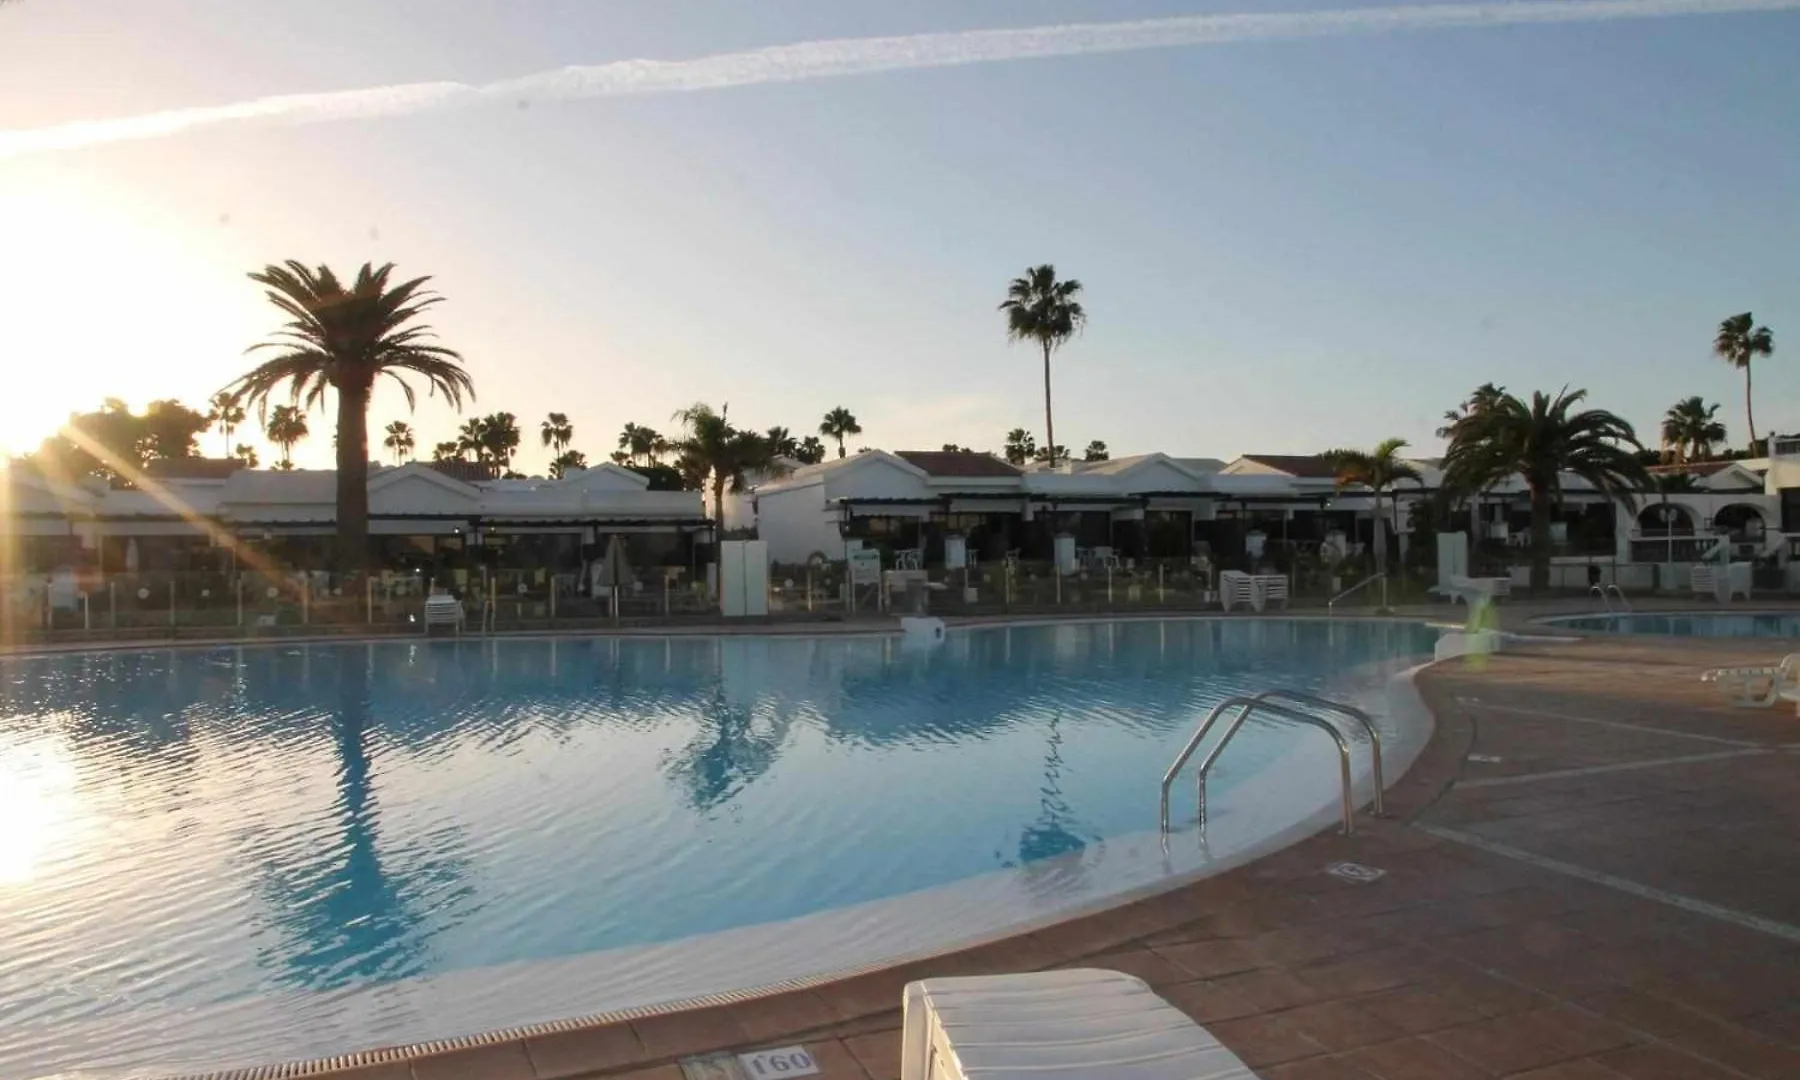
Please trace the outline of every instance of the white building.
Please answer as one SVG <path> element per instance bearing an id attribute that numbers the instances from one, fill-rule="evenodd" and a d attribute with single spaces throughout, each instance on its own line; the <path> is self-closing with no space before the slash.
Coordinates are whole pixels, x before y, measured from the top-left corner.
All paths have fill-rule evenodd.
<path id="1" fill-rule="evenodd" d="M 62 482 L 19 467 L 0 470 L 0 549 L 7 565 L 0 573 L 40 574 L 66 568 L 106 574 L 224 572 L 245 557 L 275 565 L 311 569 L 328 565 L 328 546 L 335 535 L 335 471 L 251 470 L 227 461 L 191 459 L 153 463 L 139 485 L 123 486 L 95 479 Z M 699 492 L 650 490 L 644 476 L 610 463 L 555 479 L 489 480 L 458 463 L 371 467 L 368 484 L 371 557 L 376 567 L 425 573 L 488 566 L 575 574 L 616 536 L 626 543 L 634 566 L 689 566 L 703 560 L 713 525 L 703 516 Z"/>

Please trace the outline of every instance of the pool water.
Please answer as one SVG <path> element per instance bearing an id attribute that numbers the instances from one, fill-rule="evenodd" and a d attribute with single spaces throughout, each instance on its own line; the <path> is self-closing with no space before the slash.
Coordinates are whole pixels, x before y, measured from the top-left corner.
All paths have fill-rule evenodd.
<path id="1" fill-rule="evenodd" d="M 1584 630 L 1629 634 L 1729 638 L 1800 638 L 1800 612 L 1693 612 L 1689 613 L 1622 613 L 1553 619 L 1555 625 Z"/>
<path id="2" fill-rule="evenodd" d="M 1225 696 L 1280 685 L 1321 692 L 1368 665 L 1428 653 L 1436 634 L 1419 624 L 1300 620 L 1164 620 L 962 630 L 940 649 L 918 650 L 891 636 L 779 636 L 411 642 L 92 653 L 0 662 L 0 1076 L 97 1067 L 82 1044 L 105 1032 L 106 1067 L 135 1066 L 133 1040 L 151 1045 L 157 1017 L 247 1001 L 303 1004 L 331 992 L 654 943 L 816 913 L 1027 866 L 1157 827 L 1157 780 L 1202 713 Z M 1304 730 L 1255 722 L 1220 762 L 1213 790 L 1223 791 L 1281 756 Z M 570 1002 L 543 1002 L 543 1020 L 576 1011 Z"/>

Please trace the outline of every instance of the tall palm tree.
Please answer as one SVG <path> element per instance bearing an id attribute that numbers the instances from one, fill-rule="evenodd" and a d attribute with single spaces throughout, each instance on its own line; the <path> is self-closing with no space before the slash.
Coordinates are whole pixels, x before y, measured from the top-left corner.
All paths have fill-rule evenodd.
<path id="1" fill-rule="evenodd" d="M 431 343 L 434 334 L 420 317 L 442 298 L 425 288 L 427 277 L 393 283 L 393 264 L 364 264 L 347 287 L 328 267 L 311 268 L 292 260 L 251 274 L 275 306 L 291 318 L 273 338 L 252 348 L 278 350 L 279 355 L 262 363 L 226 388 L 248 404 L 266 405 L 277 388 L 288 387 L 291 402 L 308 408 L 322 402 L 328 390 L 336 392 L 336 516 L 341 567 L 361 570 L 368 560 L 368 407 L 376 378 L 385 376 L 400 384 L 410 410 L 415 404 L 415 392 L 406 375 L 418 375 L 433 394 L 441 391 L 455 408 L 474 395 L 473 385 L 456 352 Z"/>
<path id="2" fill-rule="evenodd" d="M 784 426 L 774 426 L 767 430 L 765 437 L 773 454 L 796 459 L 800 445 L 798 440 Z"/>
<path id="3" fill-rule="evenodd" d="M 824 415 L 818 430 L 820 435 L 836 441 L 839 459 L 846 457 L 845 440 L 847 436 L 861 434 L 863 430 L 856 418 L 846 407 L 838 406 Z"/>
<path id="4" fill-rule="evenodd" d="M 498 412 L 483 418 L 480 437 L 481 449 L 498 472 L 510 471 L 512 459 L 522 441 L 515 414 L 508 412 Z"/>
<path id="5" fill-rule="evenodd" d="M 1549 537 L 1553 501 L 1561 495 L 1561 477 L 1566 471 L 1580 478 L 1630 512 L 1635 505 L 1633 493 L 1651 488 L 1650 476 L 1633 451 L 1642 449 L 1630 424 L 1611 412 L 1593 409 L 1571 412 L 1586 399 L 1586 390 L 1562 391 L 1554 397 L 1535 391 L 1529 404 L 1507 393 L 1489 407 L 1475 411 L 1450 425 L 1450 444 L 1443 460 L 1445 486 L 1455 491 L 1478 492 L 1516 474 L 1525 484 L 1530 500 L 1532 555 L 1531 580 L 1533 590 L 1547 588 L 1549 579 Z"/>
<path id="6" fill-rule="evenodd" d="M 1505 388 L 1489 381 L 1480 385 L 1454 410 L 1447 411 L 1444 415 L 1446 423 L 1435 431 L 1439 438 L 1448 439 L 1454 424 L 1468 415 L 1491 406 L 1505 396 Z"/>
<path id="7" fill-rule="evenodd" d="M 294 445 L 310 433 L 305 413 L 293 405 L 277 405 L 268 416 L 265 432 L 270 441 L 281 449 L 282 457 L 277 467 L 284 470 L 292 469 L 291 453 Z"/>
<path id="8" fill-rule="evenodd" d="M 618 449 L 624 452 L 632 463 L 654 463 L 658 454 L 669 452 L 669 444 L 658 432 L 646 426 L 627 422 L 622 430 L 617 443 Z"/>
<path id="9" fill-rule="evenodd" d="M 552 450 L 554 455 L 561 455 L 572 441 L 573 435 L 573 428 L 566 414 L 559 412 L 550 412 L 540 426 L 541 445 Z"/>
<path id="10" fill-rule="evenodd" d="M 1008 463 L 1017 466 L 1025 465 L 1038 456 L 1038 450 L 1034 436 L 1022 428 L 1014 428 L 1006 435 L 1003 450 L 1003 456 Z"/>
<path id="11" fill-rule="evenodd" d="M 1009 284 L 1008 297 L 998 308 L 1008 316 L 1008 341 L 1032 340 L 1040 346 L 1043 354 L 1046 425 L 1045 445 L 1049 450 L 1048 464 L 1055 467 L 1057 445 L 1054 437 L 1051 386 L 1051 359 L 1053 352 L 1082 328 L 1086 321 L 1085 309 L 1076 298 L 1082 291 L 1082 284 L 1074 279 L 1058 280 L 1054 266 L 1044 264 L 1029 269 Z"/>
<path id="12" fill-rule="evenodd" d="M 680 459 L 677 468 L 687 477 L 710 485 L 712 513 L 722 515 L 722 499 L 727 490 L 742 491 L 746 474 L 752 471 L 778 472 L 767 437 L 754 431 L 737 429 L 728 419 L 728 405 L 716 410 L 703 402 L 675 412 L 674 419 L 683 424 L 687 436 L 676 443 Z"/>
<path id="13" fill-rule="evenodd" d="M 1387 547 L 1385 531 L 1388 522 L 1388 511 L 1383 502 L 1392 503 L 1391 496 L 1399 481 L 1407 480 L 1423 485 L 1420 471 L 1399 453 L 1409 445 L 1405 439 L 1389 438 L 1369 451 L 1343 449 L 1328 451 L 1324 456 L 1336 473 L 1336 487 L 1338 491 L 1355 486 L 1367 489 L 1373 497 L 1372 542 L 1375 553 L 1377 574 L 1387 573 Z"/>
<path id="14" fill-rule="evenodd" d="M 384 429 L 383 445 L 394 457 L 396 465 L 402 464 L 412 456 L 416 445 L 416 437 L 409 424 L 404 421 L 397 420 L 389 423 Z"/>
<path id="15" fill-rule="evenodd" d="M 1767 326 L 1755 327 L 1752 312 L 1744 312 L 1723 320 L 1719 326 L 1713 346 L 1713 353 L 1744 373 L 1746 418 L 1750 447 L 1753 453 L 1757 439 L 1753 416 L 1751 362 L 1757 356 L 1768 356 L 1773 354 L 1772 334 Z"/>
<path id="16" fill-rule="evenodd" d="M 818 464 L 824 460 L 826 451 L 823 442 L 815 435 L 809 435 L 801 439 L 795 452 L 792 456 L 803 464 Z"/>
<path id="17" fill-rule="evenodd" d="M 470 417 L 459 426 L 456 443 L 458 457 L 466 456 L 478 463 L 489 464 L 488 449 L 489 438 L 487 433 L 489 424 L 488 417 Z"/>
<path id="18" fill-rule="evenodd" d="M 1680 400 L 1667 411 L 1661 425 L 1662 442 L 1667 453 L 1679 461 L 1704 460 L 1711 456 L 1713 445 L 1726 441 L 1727 433 L 1723 424 L 1714 418 L 1720 406 L 1716 403 L 1708 405 L 1697 395 Z"/>
<path id="19" fill-rule="evenodd" d="M 209 410 L 205 417 L 209 423 L 219 428 L 222 434 L 228 453 L 233 445 L 233 435 L 236 429 L 246 418 L 246 410 L 237 396 L 225 391 L 221 391 L 214 394 L 208 403 Z"/>
<path id="20" fill-rule="evenodd" d="M 432 454 L 432 461 L 439 462 L 462 460 L 464 451 L 462 443 L 457 440 L 439 441 L 434 447 Z"/>

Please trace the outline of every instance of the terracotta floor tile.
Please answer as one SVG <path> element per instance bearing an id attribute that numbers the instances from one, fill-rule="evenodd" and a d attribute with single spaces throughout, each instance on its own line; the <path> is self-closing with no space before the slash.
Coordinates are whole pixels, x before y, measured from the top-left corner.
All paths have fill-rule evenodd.
<path id="1" fill-rule="evenodd" d="M 1591 1058 L 1587 1058 L 1555 1064 L 1542 1068 L 1514 1074 L 1510 1080 L 1623 1080 L 1620 1073 Z"/>
<path id="2" fill-rule="evenodd" d="M 1800 1007 L 1757 1014 L 1742 1018 L 1737 1022 L 1765 1037 L 1800 1049 Z"/>
<path id="3" fill-rule="evenodd" d="M 1214 930 L 1214 920 L 1210 917 L 1204 917 L 1143 936 L 1139 944 L 1153 947 L 1168 944 L 1176 944 L 1215 939 L 1221 936 Z"/>
<path id="4" fill-rule="evenodd" d="M 534 1080 L 536 1075 L 522 1043 L 509 1042 L 455 1051 L 416 1059 L 411 1063 L 414 1080 Z"/>
<path id="5" fill-rule="evenodd" d="M 1375 951 L 1354 957 L 1323 962 L 1294 969 L 1295 976 L 1331 997 L 1344 997 L 1390 989 L 1419 981 L 1423 976 L 1423 969 L 1417 956 L 1408 946 Z"/>
<path id="6" fill-rule="evenodd" d="M 1569 1007 L 1539 1009 L 1438 1031 L 1425 1038 L 1502 1076 L 1629 1045 L 1635 1038 L 1630 1031 L 1585 1012 Z"/>
<path id="7" fill-rule="evenodd" d="M 1158 987 L 1191 980 L 1194 976 L 1162 954 L 1149 948 L 1139 947 L 1099 954 L 1084 960 L 1081 966 L 1117 971 L 1140 978 L 1153 987 Z"/>
<path id="8" fill-rule="evenodd" d="M 1486 1016 L 1473 1006 L 1449 994 L 1433 988 L 1429 982 L 1382 992 L 1354 999 L 1357 1006 L 1407 1034 L 1420 1034 L 1481 1020 Z"/>
<path id="9" fill-rule="evenodd" d="M 1273 1016 L 1262 1015 L 1222 1021 L 1207 1025 L 1209 1031 L 1253 1069 L 1322 1054 L 1325 1048 L 1298 1029 Z"/>
<path id="10" fill-rule="evenodd" d="M 731 1011 L 743 1031 L 747 1041 L 754 1043 L 779 1035 L 808 1031 L 828 1026 L 837 1020 L 836 1014 L 824 999 L 814 992 L 808 990 L 784 993 L 731 1005 Z"/>
<path id="11" fill-rule="evenodd" d="M 1661 1043 L 1627 1048 L 1601 1055 L 1596 1059 L 1630 1080 L 1729 1080 L 1738 1075 Z"/>
<path id="12" fill-rule="evenodd" d="M 898 1080 L 900 1075 L 901 1055 L 901 1032 L 897 1029 L 891 1031 L 867 1034 L 844 1040 L 844 1045 L 861 1065 L 871 1080 Z"/>
<path id="13" fill-rule="evenodd" d="M 1800 1051 L 1740 1026 L 1688 1008 L 1680 1004 L 1633 990 L 1621 990 L 1601 994 L 1581 1001 L 1584 1007 L 1664 1040 L 1681 1049 L 1752 1076 L 1783 1080 L 1800 1076 Z"/>
<path id="14" fill-rule="evenodd" d="M 1373 1075 L 1352 1064 L 1343 1056 L 1309 1058 L 1265 1068 L 1258 1071 L 1262 1080 L 1377 1080 Z"/>
<path id="15" fill-rule="evenodd" d="M 1232 939 L 1221 939 L 1163 946 L 1154 950 L 1195 977 L 1213 978 L 1264 966 L 1244 941 Z"/>
<path id="16" fill-rule="evenodd" d="M 741 1046 L 749 1042 L 749 1038 L 730 1007 L 724 1006 L 641 1018 L 631 1021 L 631 1027 L 644 1048 L 644 1060 L 658 1060 L 704 1053 Z"/>
<path id="17" fill-rule="evenodd" d="M 540 1036 L 526 1040 L 525 1049 L 537 1076 L 542 1080 L 625 1067 L 647 1060 L 648 1056 L 630 1024 L 610 1024 L 591 1028 Z"/>
<path id="18" fill-rule="evenodd" d="M 1435 971 L 1418 984 L 1461 1005 L 1465 1005 L 1489 1017 L 1505 1016 L 1549 1005 L 1553 1002 L 1548 996 L 1488 974 L 1464 966 L 1450 966 Z"/>
<path id="19" fill-rule="evenodd" d="M 1394 1039 L 1407 1033 L 1375 1014 L 1346 1001 L 1331 1001 L 1292 1009 L 1279 1014 L 1280 1020 L 1297 1028 L 1329 1051 L 1344 1051 Z"/>
<path id="20" fill-rule="evenodd" d="M 1261 1011 L 1278 1011 L 1329 1000 L 1330 996 L 1315 986 L 1301 980 L 1289 971 L 1278 969 L 1257 970 L 1211 980 L 1212 984 L 1251 1002 Z"/>
<path id="21" fill-rule="evenodd" d="M 1267 1010 L 1248 999 L 1209 980 L 1197 980 L 1158 988 L 1158 994 L 1203 1026 L 1217 1021 L 1257 1014 Z"/>
<path id="22" fill-rule="evenodd" d="M 620 1073 L 609 1074 L 605 1080 L 685 1080 L 685 1074 L 678 1064 L 668 1064 Z"/>
<path id="23" fill-rule="evenodd" d="M 1417 1036 L 1367 1047 L 1344 1056 L 1345 1060 L 1380 1080 L 1487 1080 L 1496 1074 L 1457 1056 L 1442 1047 Z"/>

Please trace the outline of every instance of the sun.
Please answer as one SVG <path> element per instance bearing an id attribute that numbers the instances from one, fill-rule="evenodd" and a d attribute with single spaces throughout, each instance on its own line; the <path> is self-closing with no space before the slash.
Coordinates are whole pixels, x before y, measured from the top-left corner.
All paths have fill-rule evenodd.
<path id="1" fill-rule="evenodd" d="M 96 408 L 103 397 L 119 397 L 138 408 L 154 398 L 179 397 L 195 406 L 239 367 L 248 332 L 239 310 L 256 299 L 231 267 L 215 265 L 198 244 L 155 220 L 155 213 L 87 178 L 57 182 L 55 173 L 40 171 L 29 177 L 0 180 L 0 236 L 5 240 L 0 262 L 0 370 L 6 371 L 6 392 L 0 395 L 0 454 L 30 451 L 74 412 Z"/>

